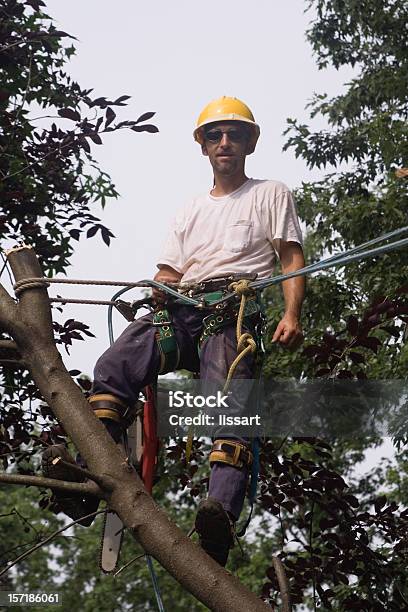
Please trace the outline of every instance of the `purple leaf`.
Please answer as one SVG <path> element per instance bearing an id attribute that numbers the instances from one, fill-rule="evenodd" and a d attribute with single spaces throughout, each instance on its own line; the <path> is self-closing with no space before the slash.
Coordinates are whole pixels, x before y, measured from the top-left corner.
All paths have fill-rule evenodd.
<path id="1" fill-rule="evenodd" d="M 80 230 L 76 229 L 73 229 L 69 231 L 70 236 L 74 239 L 77 240 L 79 240 L 80 234 Z"/>
<path id="2" fill-rule="evenodd" d="M 159 132 L 159 129 L 155 126 L 151 124 L 145 124 L 147 125 L 138 126 L 136 125 L 131 128 L 133 131 L 137 132 L 141 132 L 145 131 L 150 133 L 154 133 Z"/>
<path id="3" fill-rule="evenodd" d="M 79 113 L 76 111 L 72 109 L 68 108 L 64 109 L 59 109 L 57 114 L 63 118 L 69 119 L 75 121 L 80 121 L 81 118 Z"/>
<path id="4" fill-rule="evenodd" d="M 353 315 L 350 315 L 348 319 L 347 325 L 347 329 L 352 336 L 356 336 L 358 332 L 359 324 L 357 317 Z"/>
<path id="5" fill-rule="evenodd" d="M 89 153 L 91 152 L 90 146 L 87 140 L 84 136 L 80 136 L 79 139 L 81 145 L 84 150 Z"/>
<path id="6" fill-rule="evenodd" d="M 89 138 L 96 144 L 100 145 L 102 144 L 102 140 L 98 134 L 94 133 L 95 134 L 88 134 Z"/>
<path id="7" fill-rule="evenodd" d="M 365 358 L 362 354 L 355 352 L 351 352 L 350 351 L 349 356 L 353 363 L 358 364 L 365 363 Z"/>
<path id="8" fill-rule="evenodd" d="M 371 350 L 376 353 L 377 353 L 379 346 L 381 346 L 381 342 L 378 338 L 374 337 L 366 337 L 364 338 L 359 338 L 358 341 L 358 345 L 362 346 Z"/>
<path id="9" fill-rule="evenodd" d="M 108 106 L 106 113 L 106 119 L 105 128 L 109 126 L 115 118 L 116 117 L 116 113 L 109 107 Z"/>
<path id="10" fill-rule="evenodd" d="M 137 121 L 134 123 L 138 123 L 149 120 L 150 119 L 157 113 L 153 112 L 147 112 L 143 114 L 136 120 Z"/>
<path id="11" fill-rule="evenodd" d="M 120 103 L 122 103 L 127 100 L 131 98 L 132 97 L 127 95 L 123 95 L 121 96 L 115 100 L 114 104 L 117 105 L 123 105 Z"/>
<path id="12" fill-rule="evenodd" d="M 113 235 L 109 230 L 108 228 L 102 226 L 101 231 L 102 238 L 106 245 L 109 246 L 110 244 L 110 239 Z"/>
<path id="13" fill-rule="evenodd" d="M 99 229 L 99 225 L 98 227 L 97 225 L 92 227 L 87 231 L 87 238 L 89 238 L 95 235 Z"/>
<path id="14" fill-rule="evenodd" d="M 378 513 L 386 504 L 387 503 L 387 499 L 385 495 L 383 495 L 375 500 L 374 504 L 376 512 Z"/>
<path id="15" fill-rule="evenodd" d="M 339 379 L 352 379 L 353 377 L 352 371 L 344 369 L 338 372 L 337 377 Z"/>

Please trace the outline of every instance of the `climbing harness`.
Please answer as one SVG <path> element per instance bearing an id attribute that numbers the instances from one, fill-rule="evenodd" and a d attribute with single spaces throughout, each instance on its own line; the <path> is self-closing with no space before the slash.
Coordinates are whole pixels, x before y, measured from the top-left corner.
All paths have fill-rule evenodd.
<path id="1" fill-rule="evenodd" d="M 200 349 L 207 338 L 218 333 L 225 327 L 235 322 L 239 314 L 240 304 L 235 304 L 231 307 L 221 310 L 217 310 L 203 319 L 203 330 L 200 337 L 199 344 Z M 246 319 L 255 316 L 261 312 L 261 306 L 254 293 L 248 300 L 247 298 L 244 308 L 243 318 Z M 209 294 L 204 294 L 204 298 L 209 306 L 222 300 L 222 295 L 227 293 L 219 291 Z"/>

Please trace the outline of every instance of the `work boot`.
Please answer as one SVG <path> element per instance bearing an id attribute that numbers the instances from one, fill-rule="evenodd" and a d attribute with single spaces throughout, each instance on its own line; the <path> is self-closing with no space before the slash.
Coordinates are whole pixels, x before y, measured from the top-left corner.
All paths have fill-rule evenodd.
<path id="1" fill-rule="evenodd" d="M 226 565 L 230 548 L 233 546 L 233 542 L 234 524 L 220 502 L 210 497 L 199 503 L 195 524 L 195 529 L 199 536 L 200 545 L 205 551 L 210 556 L 218 563 L 222 566 Z"/>
<path id="2" fill-rule="evenodd" d="M 42 471 L 44 476 L 48 478 L 73 482 L 83 482 L 87 479 L 76 471 L 65 465 L 60 462 L 52 463 L 58 456 L 65 462 L 70 464 L 77 465 L 69 453 L 65 445 L 62 443 L 47 448 L 42 455 Z M 51 510 L 56 513 L 62 511 L 75 521 L 97 510 L 99 503 L 99 499 L 91 495 L 82 495 L 79 493 L 56 491 L 52 493 L 51 504 Z M 82 526 L 88 526 L 92 523 L 95 517 L 91 517 L 78 521 Z"/>

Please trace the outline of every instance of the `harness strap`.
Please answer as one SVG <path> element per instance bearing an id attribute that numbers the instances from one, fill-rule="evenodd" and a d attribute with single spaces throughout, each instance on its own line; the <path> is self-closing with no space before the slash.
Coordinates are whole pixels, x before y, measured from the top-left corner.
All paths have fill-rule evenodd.
<path id="1" fill-rule="evenodd" d="M 220 311 L 212 313 L 203 319 L 203 330 L 199 342 L 200 349 L 202 345 L 209 336 L 217 334 L 220 330 L 229 325 L 236 323 L 240 307 L 240 304 L 235 304 L 233 307 L 221 312 Z M 251 296 L 246 302 L 244 312 L 244 319 L 254 316 L 261 312 L 261 306 L 257 301 L 255 296 Z"/>
<path id="2" fill-rule="evenodd" d="M 156 339 L 160 354 L 161 361 L 159 374 L 164 374 L 176 370 L 180 359 L 180 354 L 170 314 L 167 309 L 163 308 L 153 313 L 153 325 L 157 327 Z"/>
<path id="3" fill-rule="evenodd" d="M 96 416 L 101 419 L 106 419 L 114 421 L 118 423 L 124 427 L 128 427 L 133 421 L 136 415 L 138 408 L 137 403 L 134 407 L 130 407 L 117 397 L 110 394 L 97 394 L 90 396 L 88 400 Z"/>
<path id="4" fill-rule="evenodd" d="M 252 466 L 253 456 L 251 451 L 243 444 L 235 440 L 221 439 L 217 439 L 213 444 L 209 459 L 211 465 L 216 462 L 229 464 L 239 469 Z"/>

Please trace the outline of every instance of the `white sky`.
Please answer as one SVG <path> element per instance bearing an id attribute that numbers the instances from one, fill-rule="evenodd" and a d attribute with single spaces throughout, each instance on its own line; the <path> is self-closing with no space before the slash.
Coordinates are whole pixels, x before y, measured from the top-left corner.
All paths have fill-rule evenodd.
<path id="1" fill-rule="evenodd" d="M 292 152 L 282 153 L 287 116 L 307 122 L 307 113 L 304 108 L 314 92 L 337 95 L 352 75 L 351 70 L 318 72 L 304 33 L 312 15 L 303 13 L 308 3 L 297 0 L 258 0 L 251 4 L 242 0 L 208 0 L 203 4 L 185 0 L 139 2 L 124 0 L 115 3 L 105 0 L 47 0 L 47 10 L 59 27 L 77 37 L 77 53 L 68 67 L 70 74 L 85 88 L 94 88 L 94 94 L 114 98 L 124 94 L 132 96 L 128 106 L 117 111 L 119 119 L 135 119 L 145 111 L 157 111 L 153 121 L 159 128 L 160 134 L 141 134 L 123 131 L 106 136 L 102 147 L 93 146 L 93 152 L 104 170 L 111 175 L 121 196 L 118 202 L 111 201 L 103 212 L 97 205 L 95 212 L 117 237 L 108 249 L 99 237 L 81 241 L 67 275 L 73 278 L 136 280 L 154 277 L 156 263 L 167 228 L 176 211 L 193 196 L 210 188 L 212 178 L 208 162 L 193 139 L 192 134 L 198 114 L 209 101 L 222 95 L 231 95 L 243 99 L 251 108 L 261 128 L 261 135 L 256 152 L 248 159 L 247 174 L 255 178 L 279 179 L 295 189 L 304 180 L 320 178 L 322 173 L 308 171 L 303 160 L 296 160 Z M 98 339 L 76 343 L 66 364 L 71 368 L 77 367 L 91 374 L 95 360 L 107 347 L 106 307 L 75 306 L 66 308 L 66 316 L 88 322 Z M 65 287 L 58 288 L 58 293 L 65 296 L 108 299 L 117 289 Z M 126 321 L 116 314 L 115 328 L 116 334 L 126 325 Z M 137 292 L 129 292 L 124 299 L 137 299 Z"/>

